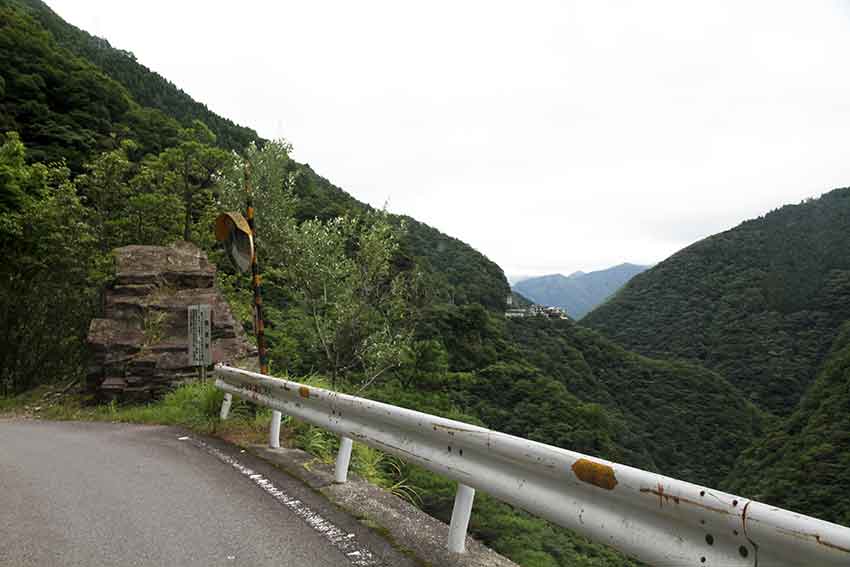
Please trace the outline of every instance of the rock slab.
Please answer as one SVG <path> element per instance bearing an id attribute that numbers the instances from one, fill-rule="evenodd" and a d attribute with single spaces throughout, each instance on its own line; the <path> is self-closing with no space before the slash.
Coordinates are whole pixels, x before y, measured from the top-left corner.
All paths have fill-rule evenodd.
<path id="1" fill-rule="evenodd" d="M 188 306 L 199 304 L 210 304 L 212 314 L 212 363 L 234 362 L 253 353 L 255 349 L 248 341 L 240 323 L 234 318 L 226 301 L 214 284 L 216 270 L 202 251 L 193 244 L 180 242 L 170 246 L 125 246 L 114 250 L 116 278 L 104 290 L 103 317 L 91 320 L 87 340 L 92 357 L 87 379 L 88 387 L 102 399 L 143 400 L 157 397 L 181 383 L 198 375 L 199 369 L 188 364 Z"/>

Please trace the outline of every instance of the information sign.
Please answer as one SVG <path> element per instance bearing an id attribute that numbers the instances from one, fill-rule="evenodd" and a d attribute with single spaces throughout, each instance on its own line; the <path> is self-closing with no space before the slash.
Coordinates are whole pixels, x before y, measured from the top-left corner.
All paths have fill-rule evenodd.
<path id="1" fill-rule="evenodd" d="M 212 364 L 211 345 L 211 308 L 209 304 L 203 305 L 191 305 L 188 309 L 188 346 L 189 364 L 192 366 L 200 366 L 205 367 Z"/>

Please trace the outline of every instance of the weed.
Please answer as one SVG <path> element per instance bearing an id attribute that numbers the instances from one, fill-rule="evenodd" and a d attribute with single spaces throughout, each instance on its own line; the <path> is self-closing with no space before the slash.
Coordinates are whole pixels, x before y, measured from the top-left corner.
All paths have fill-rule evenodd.
<path id="1" fill-rule="evenodd" d="M 389 489 L 394 495 L 407 501 L 411 504 L 419 508 L 422 508 L 422 502 L 421 489 L 409 483 L 407 478 L 403 478 L 396 482 L 396 483 L 389 487 Z"/>
<path id="2" fill-rule="evenodd" d="M 162 340 L 166 322 L 169 316 L 166 311 L 151 309 L 146 312 L 144 316 L 143 326 L 144 342 L 144 346 L 149 346 L 158 343 Z"/>
<path id="3" fill-rule="evenodd" d="M 296 445 L 324 462 L 329 462 L 333 459 L 333 455 L 338 445 L 338 441 L 334 435 L 318 427 L 310 425 L 305 425 L 295 439 Z"/>

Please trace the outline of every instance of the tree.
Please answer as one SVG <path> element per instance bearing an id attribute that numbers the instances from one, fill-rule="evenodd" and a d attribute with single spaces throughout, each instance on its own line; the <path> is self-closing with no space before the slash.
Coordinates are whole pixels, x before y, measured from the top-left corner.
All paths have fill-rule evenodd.
<path id="1" fill-rule="evenodd" d="M 165 245 L 178 238 L 180 228 L 179 215 L 181 208 L 181 202 L 176 196 L 164 194 L 157 192 L 137 193 L 130 197 L 127 202 L 126 230 L 125 235 L 130 243 L 144 245 Z"/>
<path id="2" fill-rule="evenodd" d="M 219 188 L 219 208 L 228 211 L 238 211 L 244 214 L 247 195 L 245 185 L 245 174 L 247 170 L 250 177 L 249 181 L 256 208 L 256 221 L 259 228 L 257 245 L 259 249 L 258 257 L 262 263 L 280 263 L 282 259 L 278 252 L 279 245 L 285 241 L 290 227 L 294 223 L 293 216 L 296 206 L 296 198 L 292 192 L 297 176 L 289 155 L 292 149 L 292 145 L 283 139 L 266 142 L 261 149 L 252 143 L 246 150 L 244 156 L 235 156 L 221 182 Z"/>
<path id="3" fill-rule="evenodd" d="M 328 374 L 333 382 L 359 374 L 365 386 L 403 363 L 416 318 L 410 300 L 416 279 L 414 271 L 399 271 L 395 262 L 403 229 L 392 224 L 386 212 L 370 212 L 357 217 L 338 217 L 325 221 L 314 219 L 299 223 L 293 215 L 296 203 L 292 191 L 296 178 L 289 159 L 290 146 L 284 141 L 269 142 L 261 149 L 250 147 L 245 158 L 251 162 L 251 177 L 256 213 L 258 255 L 263 270 L 265 292 L 290 302 L 290 308 L 301 312 L 302 316 L 288 319 L 302 324 L 287 337 L 280 337 L 281 341 L 304 340 L 305 351 L 316 353 L 313 368 Z M 221 186 L 220 207 L 225 210 L 241 210 L 245 195 L 243 187 L 243 165 L 237 158 Z"/>
<path id="4" fill-rule="evenodd" d="M 212 190 L 221 174 L 228 165 L 232 157 L 229 153 L 212 145 L 215 141 L 215 136 L 202 122 L 195 120 L 192 127 L 182 130 L 183 141 L 159 154 L 155 166 L 174 173 L 174 177 L 170 178 L 182 200 L 184 209 L 183 240 L 191 241 L 193 220 L 201 214 L 205 206 L 212 204 Z"/>
<path id="5" fill-rule="evenodd" d="M 415 387 L 422 388 L 429 382 L 437 382 L 448 372 L 448 354 L 442 342 L 436 339 L 414 340 L 405 351 L 403 367 L 397 372 L 400 382 L 406 387 Z"/>
<path id="6" fill-rule="evenodd" d="M 26 195 L 25 189 L 27 169 L 23 166 L 25 153 L 24 146 L 16 132 L 7 132 L 5 142 L 0 148 L 0 214 L 20 210 Z"/>
<path id="7" fill-rule="evenodd" d="M 93 212 L 92 218 L 93 226 L 102 250 L 106 252 L 124 243 L 127 218 L 126 217 L 127 202 L 131 194 L 130 181 L 136 171 L 136 165 L 129 160 L 128 153 L 136 149 L 136 143 L 126 139 L 118 149 L 103 153 L 84 165 L 86 173 L 77 177 L 76 184 L 86 204 Z"/>
<path id="8" fill-rule="evenodd" d="M 40 383 L 62 378 L 81 378 L 85 353 L 85 336 L 104 276 L 107 257 L 99 252 L 96 234 L 90 223 L 91 213 L 80 202 L 68 168 L 58 164 L 47 166 L 41 164 L 27 165 L 22 162 L 24 148 L 15 136 L 8 136 L 0 151 L 0 168 L 26 187 L 17 209 L 0 213 L 0 244 L 4 251 L 4 261 L 0 266 L 0 345 L 0 382 L 5 390 L 20 392 Z"/>
<path id="9" fill-rule="evenodd" d="M 362 220 L 342 217 L 326 222 L 315 220 L 290 225 L 286 238 L 278 252 L 282 259 L 281 265 L 270 270 L 274 278 L 294 291 L 295 299 L 311 320 L 310 337 L 324 355 L 323 368 L 334 382 L 355 372 L 362 373 L 364 385 L 368 385 L 387 371 L 400 366 L 410 345 L 415 318 L 408 308 L 412 274 L 391 272 L 391 260 L 398 246 L 399 235 L 383 213 L 377 212 Z"/>
<path id="10" fill-rule="evenodd" d="M 166 245 L 180 238 L 184 213 L 182 200 L 170 190 L 176 185 L 176 173 L 164 167 L 156 157 L 150 157 L 142 162 L 137 173 L 130 181 L 131 195 L 126 203 L 125 220 L 125 238 L 127 243 L 150 245 Z"/>

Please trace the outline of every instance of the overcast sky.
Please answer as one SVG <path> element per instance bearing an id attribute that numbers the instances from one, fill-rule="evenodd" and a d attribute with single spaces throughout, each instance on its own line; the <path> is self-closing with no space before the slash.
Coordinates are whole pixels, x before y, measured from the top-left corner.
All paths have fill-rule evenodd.
<path id="1" fill-rule="evenodd" d="M 463 0 L 415 2 L 146 0 L 47 0 L 65 20 L 134 53 L 139 60 L 217 112 L 270 138 L 284 137 L 295 145 L 295 156 L 362 201 L 417 218 L 467 242 L 501 265 L 508 274 L 538 274 L 603 268 L 620 262 L 655 263 L 697 240 L 779 207 L 850 184 L 850 0 L 781 0 L 477 2 Z"/>

